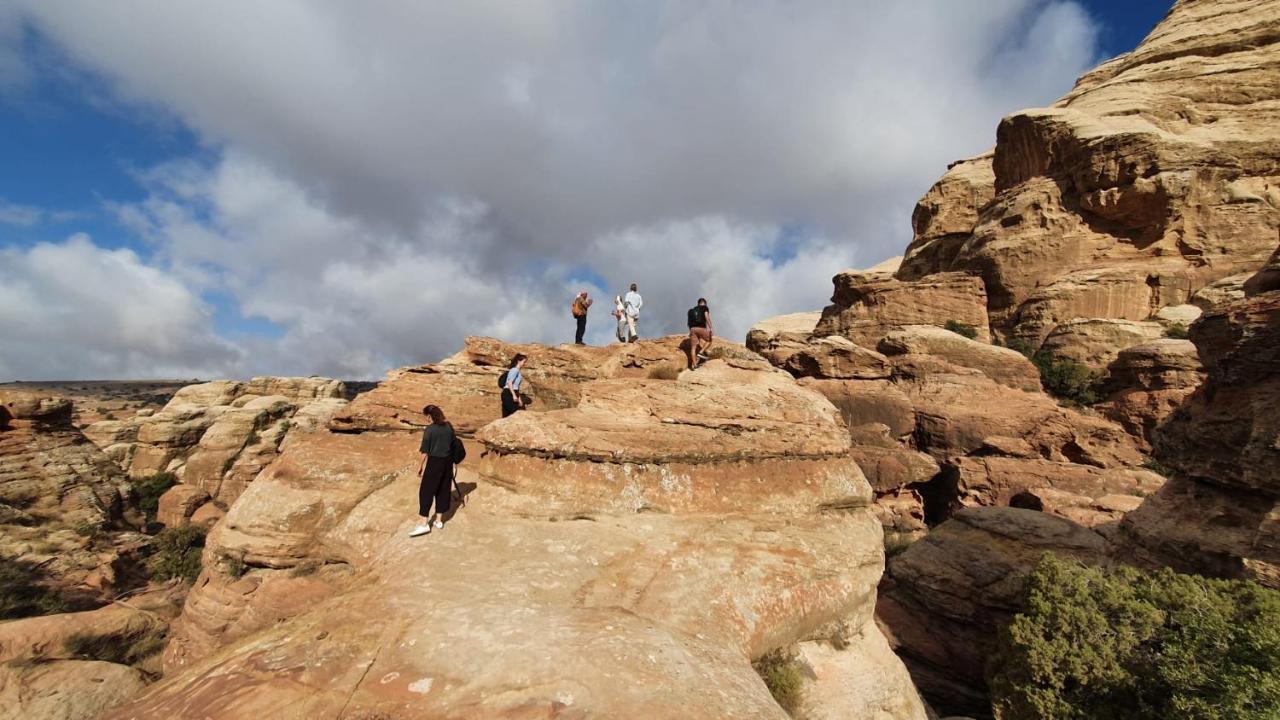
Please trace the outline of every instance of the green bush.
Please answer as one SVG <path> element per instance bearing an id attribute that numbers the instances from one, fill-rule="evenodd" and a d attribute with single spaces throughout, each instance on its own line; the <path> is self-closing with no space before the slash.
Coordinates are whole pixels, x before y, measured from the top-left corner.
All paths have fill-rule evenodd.
<path id="1" fill-rule="evenodd" d="M 64 612 L 68 609 L 66 603 L 58 594 L 39 584 L 40 574 L 32 565 L 13 558 L 0 557 L 0 620 L 5 620 Z"/>
<path id="2" fill-rule="evenodd" d="M 1155 473 L 1167 477 L 1171 476 L 1172 470 L 1160 463 L 1156 458 L 1148 456 L 1144 461 L 1142 465 L 1143 468 Z"/>
<path id="3" fill-rule="evenodd" d="M 173 473 L 165 472 L 159 472 L 133 481 L 133 488 L 139 510 L 143 512 L 148 525 L 156 521 L 156 514 L 160 497 L 169 489 L 180 482 Z"/>
<path id="4" fill-rule="evenodd" d="M 1166 328 L 1163 333 L 1164 337 L 1174 339 L 1189 339 L 1189 329 L 1184 325 L 1179 323 L 1175 323 Z"/>
<path id="5" fill-rule="evenodd" d="M 780 651 L 774 651 L 759 658 L 753 665 L 774 698 L 782 708 L 790 714 L 798 709 L 802 696 L 805 675 L 799 664 L 791 656 Z"/>
<path id="6" fill-rule="evenodd" d="M 1280 718 L 1280 593 L 1251 582 L 1207 579 L 1163 569 L 1151 575 L 1126 567 L 1109 572 L 1045 555 L 1028 581 L 1025 610 L 1001 633 L 998 650 L 987 669 L 995 714 L 1001 720 L 1136 720 L 1176 718 L 1183 720 L 1256 720 Z"/>
<path id="7" fill-rule="evenodd" d="M 1078 362 L 1058 356 L 1047 350 L 1035 350 L 1025 341 L 1015 340 L 1008 344 L 1009 348 L 1016 350 L 1028 358 L 1037 369 L 1046 392 L 1059 398 L 1078 405 L 1091 405 L 1101 401 L 1100 386 L 1103 378 L 1101 374 Z"/>
<path id="8" fill-rule="evenodd" d="M 945 329 L 963 336 L 969 339 L 976 339 L 978 333 L 976 328 L 972 325 L 964 324 L 954 320 L 947 320 L 944 326 Z"/>
<path id="9" fill-rule="evenodd" d="M 173 578 L 181 578 L 189 583 L 194 582 L 201 570 L 201 555 L 205 539 L 205 529 L 199 526 L 189 525 L 175 528 L 166 528 L 156 535 L 152 542 L 153 553 L 148 562 L 148 569 L 152 578 L 156 580 L 165 580 Z"/>

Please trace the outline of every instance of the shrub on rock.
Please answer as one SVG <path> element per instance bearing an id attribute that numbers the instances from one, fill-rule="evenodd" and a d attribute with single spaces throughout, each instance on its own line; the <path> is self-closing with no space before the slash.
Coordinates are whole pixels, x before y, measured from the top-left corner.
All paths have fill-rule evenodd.
<path id="1" fill-rule="evenodd" d="M 165 580 L 179 577 L 189 583 L 194 582 L 201 570 L 201 556 L 204 545 L 206 530 L 199 526 L 189 525 L 175 528 L 166 528 L 156 535 L 152 544 L 154 553 L 148 563 L 148 569 L 153 580 Z"/>
<path id="2" fill-rule="evenodd" d="M 954 320 L 947 320 L 944 326 L 944 329 L 958 334 L 969 339 L 976 339 L 978 333 L 976 328 L 972 325 L 965 324 Z"/>
<path id="3" fill-rule="evenodd" d="M 1177 717 L 1186 720 L 1226 718 L 1248 720 L 1280 717 L 1280 593 L 1251 582 L 1209 579 L 1163 569 L 1151 575 L 1126 567 L 1109 572 L 1046 554 L 1028 580 L 1025 610 L 1001 633 L 999 648 L 988 669 L 994 713 L 1001 720 L 1159 719 Z"/>

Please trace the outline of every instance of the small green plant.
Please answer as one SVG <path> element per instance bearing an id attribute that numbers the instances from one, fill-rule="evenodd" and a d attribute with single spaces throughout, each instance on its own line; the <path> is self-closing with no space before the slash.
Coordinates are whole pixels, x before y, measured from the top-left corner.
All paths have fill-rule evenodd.
<path id="1" fill-rule="evenodd" d="M 165 580 L 173 578 L 180 578 L 189 583 L 194 582 L 201 570 L 201 555 L 205 539 L 205 529 L 194 524 L 175 528 L 166 528 L 156 535 L 152 542 L 153 553 L 148 562 L 148 569 L 152 578 L 156 580 Z"/>
<path id="2" fill-rule="evenodd" d="M 1024 609 L 1002 633 L 988 669 L 994 715 L 1002 720 L 1149 720 L 1169 718 L 1255 720 L 1280 717 L 1280 593 L 1252 582 L 1209 579 L 1162 569 L 1151 575 L 1127 567 L 1108 571 L 1045 555 L 1027 582 Z"/>
<path id="3" fill-rule="evenodd" d="M 40 572 L 30 564 L 11 558 L 0 557 L 0 620 L 12 619 L 65 612 L 67 608 L 66 602 L 56 593 L 40 584 Z"/>
<path id="4" fill-rule="evenodd" d="M 1161 463 L 1154 457 L 1148 456 L 1142 465 L 1143 468 L 1155 473 L 1166 477 L 1170 476 L 1172 471 Z"/>
<path id="5" fill-rule="evenodd" d="M 76 659 L 101 661 L 125 664 L 133 664 L 162 651 L 165 644 L 165 631 L 161 629 L 151 629 L 121 637 L 88 633 L 75 633 L 65 638 L 63 642 L 65 651 Z"/>
<path id="6" fill-rule="evenodd" d="M 972 325 L 964 324 L 954 320 L 949 320 L 945 323 L 944 328 L 949 331 L 963 336 L 969 339 L 976 339 L 978 333 L 976 327 Z"/>
<path id="7" fill-rule="evenodd" d="M 647 373 L 648 379 L 675 380 L 678 378 L 681 371 L 679 367 L 673 364 L 666 362 L 650 367 Z"/>
<path id="8" fill-rule="evenodd" d="M 1093 405 L 1102 399 L 1100 392 L 1103 376 L 1086 366 L 1071 359 L 1059 356 L 1045 349 L 1036 350 L 1026 341 L 1014 339 L 1006 346 L 1021 353 L 1030 360 L 1039 372 L 1043 386 L 1049 394 L 1077 405 Z"/>
<path id="9" fill-rule="evenodd" d="M 1189 329 L 1184 325 L 1180 323 L 1175 323 L 1165 328 L 1163 334 L 1165 338 L 1178 339 L 1189 339 Z"/>
<path id="10" fill-rule="evenodd" d="M 794 713 L 798 708 L 802 698 L 805 675 L 798 662 L 788 654 L 778 651 L 774 651 L 763 656 L 754 662 L 753 666 L 778 704 L 789 713 Z"/>
<path id="11" fill-rule="evenodd" d="M 100 530 L 100 525 L 87 521 L 82 521 L 75 524 L 73 528 L 76 534 L 83 537 L 91 538 L 97 535 Z"/>
<path id="12" fill-rule="evenodd" d="M 228 554 L 223 554 L 220 559 L 223 568 L 228 575 L 237 579 L 242 577 L 248 572 L 248 567 L 242 557 Z"/>
<path id="13" fill-rule="evenodd" d="M 165 471 L 132 481 L 134 493 L 139 510 L 143 512 L 148 525 L 156 521 L 156 514 L 160 497 L 168 490 L 179 482 L 178 478 L 173 474 Z"/>

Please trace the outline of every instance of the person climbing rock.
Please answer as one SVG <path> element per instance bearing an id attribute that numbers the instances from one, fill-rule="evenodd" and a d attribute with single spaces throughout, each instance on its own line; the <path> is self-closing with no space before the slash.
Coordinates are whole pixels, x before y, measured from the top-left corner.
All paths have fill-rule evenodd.
<path id="1" fill-rule="evenodd" d="M 690 337 L 689 354 L 690 368 L 697 368 L 701 362 L 709 359 L 705 352 L 713 342 L 714 336 L 714 326 L 707 302 L 705 298 L 699 298 L 696 305 L 688 311 L 687 316 Z"/>
<path id="2" fill-rule="evenodd" d="M 523 399 L 520 394 L 523 380 L 522 371 L 527 358 L 524 354 L 516 354 L 512 359 L 503 387 L 501 399 L 502 403 L 502 417 L 507 417 L 524 407 Z"/>
<path id="3" fill-rule="evenodd" d="M 575 345 L 584 345 L 584 335 L 586 327 L 588 310 L 594 302 L 588 296 L 588 291 L 581 291 L 575 298 L 571 305 L 571 311 L 576 323 Z"/>
<path id="4" fill-rule="evenodd" d="M 420 447 L 420 460 L 418 468 L 420 479 L 419 497 L 419 522 L 408 534 L 412 537 L 428 534 L 434 529 L 443 529 L 443 517 L 451 508 L 451 482 L 453 475 L 453 464 L 451 451 L 455 437 L 453 427 L 447 420 L 442 410 L 437 405 L 426 405 L 422 412 L 432 421 L 425 427 Z"/>
<path id="5" fill-rule="evenodd" d="M 625 342 L 634 342 L 638 340 L 638 334 L 637 327 L 640 310 L 643 304 L 642 296 L 637 292 L 637 283 L 631 283 L 629 292 L 624 297 L 625 311 L 628 328 L 628 338 Z"/>

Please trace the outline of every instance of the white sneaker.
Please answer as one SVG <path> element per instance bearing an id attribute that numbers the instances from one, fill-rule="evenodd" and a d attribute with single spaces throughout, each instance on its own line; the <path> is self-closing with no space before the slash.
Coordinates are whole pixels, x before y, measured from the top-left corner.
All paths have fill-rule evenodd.
<path id="1" fill-rule="evenodd" d="M 444 525 L 441 520 L 437 519 L 431 525 L 436 529 L 442 529 Z"/>
<path id="2" fill-rule="evenodd" d="M 419 524 L 412 529 L 409 534 L 410 537 L 415 537 L 431 533 L 432 527 L 428 524 Z"/>

